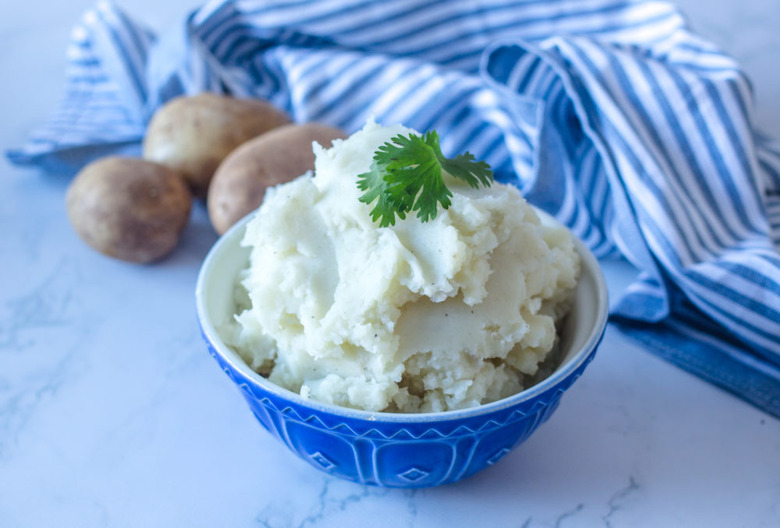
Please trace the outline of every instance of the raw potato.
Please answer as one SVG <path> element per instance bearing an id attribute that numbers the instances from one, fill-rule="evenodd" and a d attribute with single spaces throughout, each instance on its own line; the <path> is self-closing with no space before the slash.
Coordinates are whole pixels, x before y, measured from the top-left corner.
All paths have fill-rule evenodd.
<path id="1" fill-rule="evenodd" d="M 167 254 L 176 246 L 189 219 L 192 197 L 181 175 L 165 166 L 139 159 L 116 157 L 107 157 L 94 162 L 83 168 L 72 182 L 66 194 L 67 213 L 73 226 L 80 237 L 90 246 L 108 256 L 131 262 L 145 263 L 159 259 Z"/>
<path id="2" fill-rule="evenodd" d="M 209 215 L 213 226 L 219 234 L 223 234 L 236 222 L 257 208 L 262 202 L 266 188 L 289 181 L 314 168 L 315 158 L 311 143 L 315 141 L 325 147 L 330 147 L 333 139 L 347 138 L 343 131 L 329 126 L 315 123 L 285 125 L 247 142 L 231 153 L 218 168 L 209 190 L 207 203 Z"/>
<path id="3" fill-rule="evenodd" d="M 223 159 L 234 149 L 244 142 L 290 121 L 288 116 L 265 101 L 257 99 L 239 99 L 211 93 L 204 93 L 193 96 L 184 96 L 173 99 L 157 111 L 149 123 L 143 145 L 143 158 L 165 165 L 181 173 L 197 197 L 205 197 L 214 172 Z"/>

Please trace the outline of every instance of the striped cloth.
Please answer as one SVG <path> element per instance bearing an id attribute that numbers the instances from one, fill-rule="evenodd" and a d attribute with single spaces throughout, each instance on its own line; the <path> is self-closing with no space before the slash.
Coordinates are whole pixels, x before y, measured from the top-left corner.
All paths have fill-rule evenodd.
<path id="1" fill-rule="evenodd" d="M 73 32 L 68 54 L 67 91 L 58 113 L 20 149 L 7 154 L 13 162 L 58 169 L 77 168 L 93 157 L 122 149 L 136 150 L 153 110 L 172 97 L 206 90 L 268 99 L 298 121 L 319 121 L 355 131 L 372 115 L 380 123 L 402 123 L 421 131 L 437 129 L 446 155 L 467 150 L 491 164 L 498 179 L 517 185 L 529 199 L 568 225 L 600 257 L 623 256 L 642 272 L 613 307 L 612 321 L 661 356 L 780 417 L 780 143 L 754 131 L 751 84 L 733 60 L 687 28 L 683 16 L 669 3 L 657 1 L 595 0 L 395 0 L 379 2 L 364 0 L 221 0 L 193 11 L 179 27 L 159 37 L 111 4 L 101 3 L 85 14 Z"/>

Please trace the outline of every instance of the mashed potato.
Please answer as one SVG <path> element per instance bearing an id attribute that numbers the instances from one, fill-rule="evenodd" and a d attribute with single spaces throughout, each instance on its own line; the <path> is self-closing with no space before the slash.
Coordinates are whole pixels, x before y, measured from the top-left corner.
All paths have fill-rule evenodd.
<path id="1" fill-rule="evenodd" d="M 379 228 L 369 217 L 370 206 L 358 201 L 357 175 L 368 170 L 376 148 L 396 135 L 414 132 L 401 126 L 382 127 L 370 122 L 365 128 L 327 150 L 315 144 L 315 173 L 269 190 L 263 204 L 249 224 L 242 244 L 251 248 L 250 262 L 240 279 L 240 308 L 225 338 L 253 368 L 271 380 L 307 398 L 370 411 L 419 412 L 452 410 L 480 405 L 519 392 L 556 344 L 555 321 L 565 314 L 579 274 L 579 258 L 568 230 L 543 226 L 535 213 L 514 187 L 494 183 L 490 188 L 475 190 L 445 174 L 453 194 L 451 207 L 425 224 L 411 214 L 391 227 Z"/>

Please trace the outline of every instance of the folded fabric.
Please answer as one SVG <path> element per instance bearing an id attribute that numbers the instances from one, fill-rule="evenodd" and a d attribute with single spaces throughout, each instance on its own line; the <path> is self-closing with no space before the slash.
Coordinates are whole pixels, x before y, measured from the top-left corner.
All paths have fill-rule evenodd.
<path id="1" fill-rule="evenodd" d="M 379 123 L 403 123 L 418 130 L 438 129 L 445 155 L 467 150 L 492 165 L 498 179 L 517 185 L 530 200 L 562 220 L 601 257 L 622 255 L 642 272 L 613 307 L 612 320 L 659 355 L 780 417 L 780 144 L 758 134 L 752 123 L 753 104 L 750 84 L 736 62 L 690 31 L 674 5 L 657 1 L 593 0 L 524 1 L 418 0 L 222 1 L 212 2 L 190 14 L 179 27 L 158 37 L 107 2 L 87 12 L 72 34 L 65 97 L 57 114 L 21 148 L 7 154 L 15 164 L 34 164 L 56 170 L 73 169 L 106 152 L 136 147 L 154 110 L 174 96 L 209 91 L 267 99 L 299 121 L 318 121 L 355 131 L 372 115 Z"/>

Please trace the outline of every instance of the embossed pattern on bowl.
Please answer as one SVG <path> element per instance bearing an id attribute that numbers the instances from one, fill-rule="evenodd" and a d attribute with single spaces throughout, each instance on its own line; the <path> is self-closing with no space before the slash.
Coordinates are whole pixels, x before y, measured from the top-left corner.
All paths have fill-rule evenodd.
<path id="1" fill-rule="evenodd" d="M 196 289 L 197 312 L 203 336 L 211 354 L 226 374 L 238 387 L 260 424 L 297 455 L 324 472 L 361 483 L 388 487 L 409 488 L 429 487 L 458 481 L 494 464 L 529 437 L 557 408 L 562 395 L 579 377 L 593 358 L 605 330 L 608 307 L 606 284 L 596 260 L 580 241 L 575 241 L 582 258 L 583 270 L 573 307 L 561 330 L 561 363 L 551 375 L 532 387 L 502 400 L 467 410 L 415 414 L 375 413 L 335 406 L 304 399 L 299 395 L 272 383 L 250 369 L 238 355 L 224 343 L 215 329 L 233 314 L 233 287 L 237 275 L 247 262 L 248 250 L 239 245 L 248 217 L 231 229 L 215 244 L 203 264 Z M 555 222 L 547 215 L 540 212 L 544 222 Z"/>

